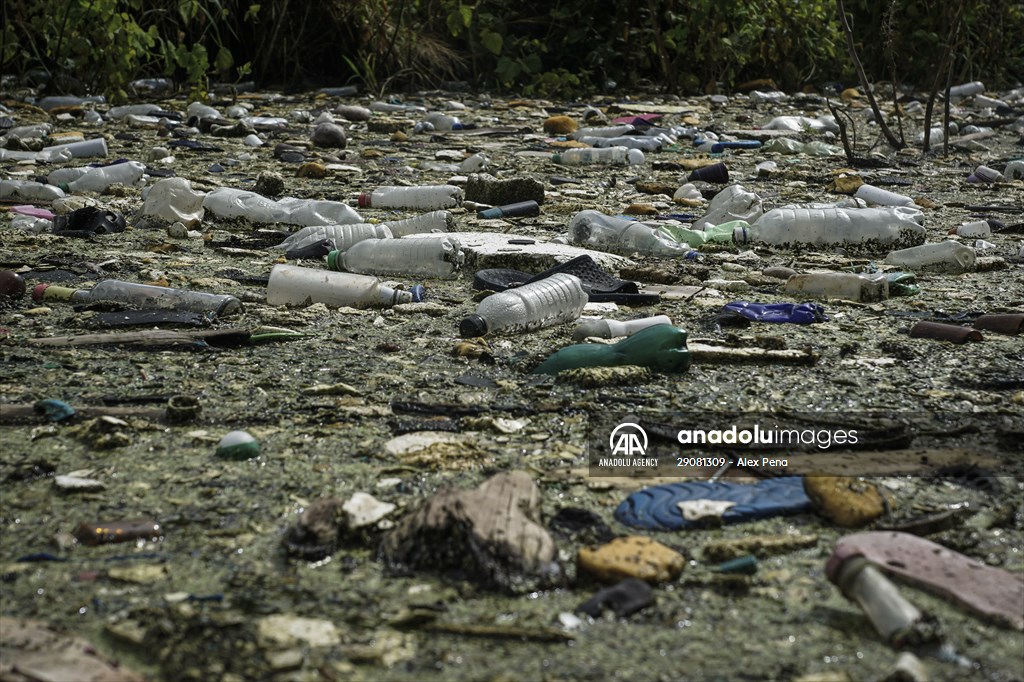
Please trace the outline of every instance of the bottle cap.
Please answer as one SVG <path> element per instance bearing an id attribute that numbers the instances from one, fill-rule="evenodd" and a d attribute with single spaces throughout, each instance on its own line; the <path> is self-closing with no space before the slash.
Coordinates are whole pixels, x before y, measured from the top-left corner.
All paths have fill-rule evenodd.
<path id="1" fill-rule="evenodd" d="M 474 338 L 486 335 L 488 328 L 486 320 L 479 315 L 474 313 L 467 316 L 460 323 L 459 331 L 462 338 Z"/>
<path id="2" fill-rule="evenodd" d="M 413 302 L 413 296 L 412 292 L 404 290 L 397 290 L 391 287 L 382 285 L 379 289 L 381 300 L 388 305 Z"/>
<path id="3" fill-rule="evenodd" d="M 738 226 L 733 229 L 733 241 L 736 243 L 742 244 L 747 242 L 747 234 L 746 227 Z"/>
<path id="4" fill-rule="evenodd" d="M 363 208 L 371 206 L 371 194 L 367 193 L 360 193 L 357 201 L 358 207 Z"/>
<path id="5" fill-rule="evenodd" d="M 562 155 L 559 153 L 554 153 L 551 157 L 551 161 L 558 164 L 562 163 Z"/>
<path id="6" fill-rule="evenodd" d="M 33 290 L 32 297 L 35 302 L 39 302 L 45 300 L 70 300 L 76 289 L 46 284 L 39 284 Z"/>
<path id="7" fill-rule="evenodd" d="M 341 263 L 339 262 L 342 252 L 338 250 L 331 250 L 327 256 L 327 264 L 329 269 L 335 271 L 342 271 Z"/>

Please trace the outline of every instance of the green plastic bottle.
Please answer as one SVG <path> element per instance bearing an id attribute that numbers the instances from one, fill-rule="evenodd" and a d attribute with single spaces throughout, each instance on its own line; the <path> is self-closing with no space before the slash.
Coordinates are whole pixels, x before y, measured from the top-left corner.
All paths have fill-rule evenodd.
<path id="1" fill-rule="evenodd" d="M 696 248 L 706 243 L 714 243 L 729 244 L 733 243 L 733 231 L 735 227 L 750 227 L 746 221 L 738 220 L 707 227 L 705 230 L 695 230 L 673 225 L 662 225 L 656 231 L 677 242 L 687 244 L 691 247 Z"/>
<path id="2" fill-rule="evenodd" d="M 670 325 L 664 324 L 649 327 L 615 344 L 581 344 L 569 346 L 554 353 L 533 370 L 533 374 L 556 374 L 565 370 L 586 367 L 603 367 L 629 365 L 643 366 L 659 372 L 684 372 L 689 368 L 691 359 L 686 346 L 687 332 Z"/>

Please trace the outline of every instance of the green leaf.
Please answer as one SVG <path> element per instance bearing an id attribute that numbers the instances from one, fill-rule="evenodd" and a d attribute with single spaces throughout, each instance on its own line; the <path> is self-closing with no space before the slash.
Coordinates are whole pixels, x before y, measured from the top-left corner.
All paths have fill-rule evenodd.
<path id="1" fill-rule="evenodd" d="M 487 50 L 496 56 L 501 55 L 503 44 L 503 39 L 501 35 L 492 31 L 484 30 L 481 35 L 481 42 Z"/>
<path id="2" fill-rule="evenodd" d="M 459 10 L 461 17 L 464 28 L 469 28 L 472 22 L 474 8 L 472 6 L 460 5 Z"/>
<path id="3" fill-rule="evenodd" d="M 230 50 L 223 46 L 221 46 L 218 51 L 215 60 L 215 68 L 221 76 L 226 78 L 234 64 L 234 59 Z"/>
<path id="4" fill-rule="evenodd" d="M 261 4 L 255 3 L 249 6 L 244 16 L 244 21 L 256 21 L 260 12 Z"/>

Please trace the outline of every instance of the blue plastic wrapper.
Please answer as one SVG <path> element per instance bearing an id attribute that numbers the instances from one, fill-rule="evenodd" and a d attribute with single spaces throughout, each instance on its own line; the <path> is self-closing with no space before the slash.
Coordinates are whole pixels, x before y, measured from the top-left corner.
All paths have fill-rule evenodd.
<path id="1" fill-rule="evenodd" d="M 412 302 L 422 302 L 426 295 L 426 288 L 422 285 L 415 285 L 409 288 L 412 295 Z"/>
<path id="2" fill-rule="evenodd" d="M 762 304 L 743 301 L 736 301 L 723 305 L 723 311 L 731 312 L 753 321 L 779 323 L 809 324 L 828 320 L 822 306 L 814 303 L 788 304 Z"/>

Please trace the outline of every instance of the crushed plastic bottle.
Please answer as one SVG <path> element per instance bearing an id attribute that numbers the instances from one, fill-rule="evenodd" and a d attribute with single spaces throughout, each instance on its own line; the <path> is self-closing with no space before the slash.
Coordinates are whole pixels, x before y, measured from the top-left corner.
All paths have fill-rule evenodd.
<path id="1" fill-rule="evenodd" d="M 144 164 L 136 161 L 127 161 L 127 162 L 94 168 L 90 169 L 79 178 L 68 183 L 68 189 L 73 192 L 101 192 L 114 184 L 120 184 L 128 186 L 136 184 L 144 176 L 146 168 Z"/>
<path id="2" fill-rule="evenodd" d="M 568 227 L 568 238 L 570 243 L 625 254 L 639 253 L 647 255 L 676 256 L 685 256 L 693 250 L 688 244 L 677 242 L 670 235 L 662 230 L 628 218 L 607 215 L 595 210 L 586 210 L 578 213 L 570 221 Z"/>
<path id="3" fill-rule="evenodd" d="M 253 192 L 231 188 L 221 187 L 208 193 L 203 202 L 203 208 L 221 217 L 242 217 L 252 222 L 265 223 L 283 223 L 307 226 L 312 225 L 361 223 L 362 219 L 356 211 L 344 203 L 334 201 L 287 198 L 275 201 Z"/>
<path id="4" fill-rule="evenodd" d="M 181 177 L 161 178 L 150 187 L 145 195 L 142 211 L 143 215 L 156 217 L 169 222 L 180 222 L 187 226 L 193 226 L 201 222 L 204 214 L 203 204 L 206 194 L 192 190 L 191 183 L 186 179 Z"/>
<path id="5" fill-rule="evenodd" d="M 769 211 L 748 227 L 737 227 L 734 233 L 735 243 L 760 242 L 782 247 L 795 248 L 809 245 L 818 247 L 841 246 L 875 251 L 922 244 L 925 238 L 925 228 L 919 223 L 924 219 L 921 211 L 907 207 L 853 209 L 833 208 L 780 208 Z"/>
<path id="6" fill-rule="evenodd" d="M 384 224 L 375 225 L 363 223 L 340 225 L 314 225 L 308 226 L 289 236 L 281 243 L 271 248 L 288 252 L 302 251 L 313 245 L 328 240 L 333 246 L 332 250 L 345 251 L 361 241 L 367 239 L 390 239 L 394 236 L 390 229 Z"/>
<path id="7" fill-rule="evenodd" d="M 740 220 L 751 224 L 763 215 L 762 199 L 756 194 L 748 191 L 741 185 L 732 185 L 718 192 L 709 203 L 707 213 L 693 224 L 694 229 L 701 230 L 713 225 Z"/>
<path id="8" fill-rule="evenodd" d="M 828 272 L 815 272 L 792 275 L 786 282 L 784 290 L 788 293 L 824 299 L 839 299 L 860 302 L 873 302 L 889 298 L 888 281 L 884 274 L 873 276 L 844 272 L 826 271 Z"/>
<path id="9" fill-rule="evenodd" d="M 564 273 L 556 273 L 543 279 L 491 295 L 481 301 L 475 313 L 464 318 L 460 325 L 460 335 L 465 338 L 478 337 L 493 333 L 508 333 L 525 332 L 564 323 L 578 319 L 589 299 L 578 277 Z"/>
<path id="10" fill-rule="evenodd" d="M 39 201 L 51 201 L 65 196 L 65 192 L 59 187 L 33 181 L 15 180 L 0 180 L 0 199 L 7 200 L 19 200 L 28 202 Z"/>
<path id="11" fill-rule="evenodd" d="M 332 270 L 344 271 L 362 274 L 385 275 L 403 275 L 419 277 L 451 278 L 457 276 L 465 259 L 465 255 L 458 241 L 445 236 L 408 239 L 367 239 L 359 241 L 344 250 L 336 250 L 328 254 L 328 267 Z"/>
<path id="12" fill-rule="evenodd" d="M 359 307 L 389 307 L 397 303 L 411 302 L 414 298 L 410 291 L 400 290 L 384 285 L 376 277 L 280 264 L 272 268 L 267 289 L 267 304 L 276 306 L 321 303 L 334 307 L 352 306 Z"/>
<path id="13" fill-rule="evenodd" d="M 399 220 L 390 220 L 380 223 L 389 229 L 394 237 L 398 238 L 413 234 L 436 232 L 449 232 L 455 227 L 455 219 L 453 214 L 446 210 L 439 210 L 430 212 L 411 218 Z"/>

